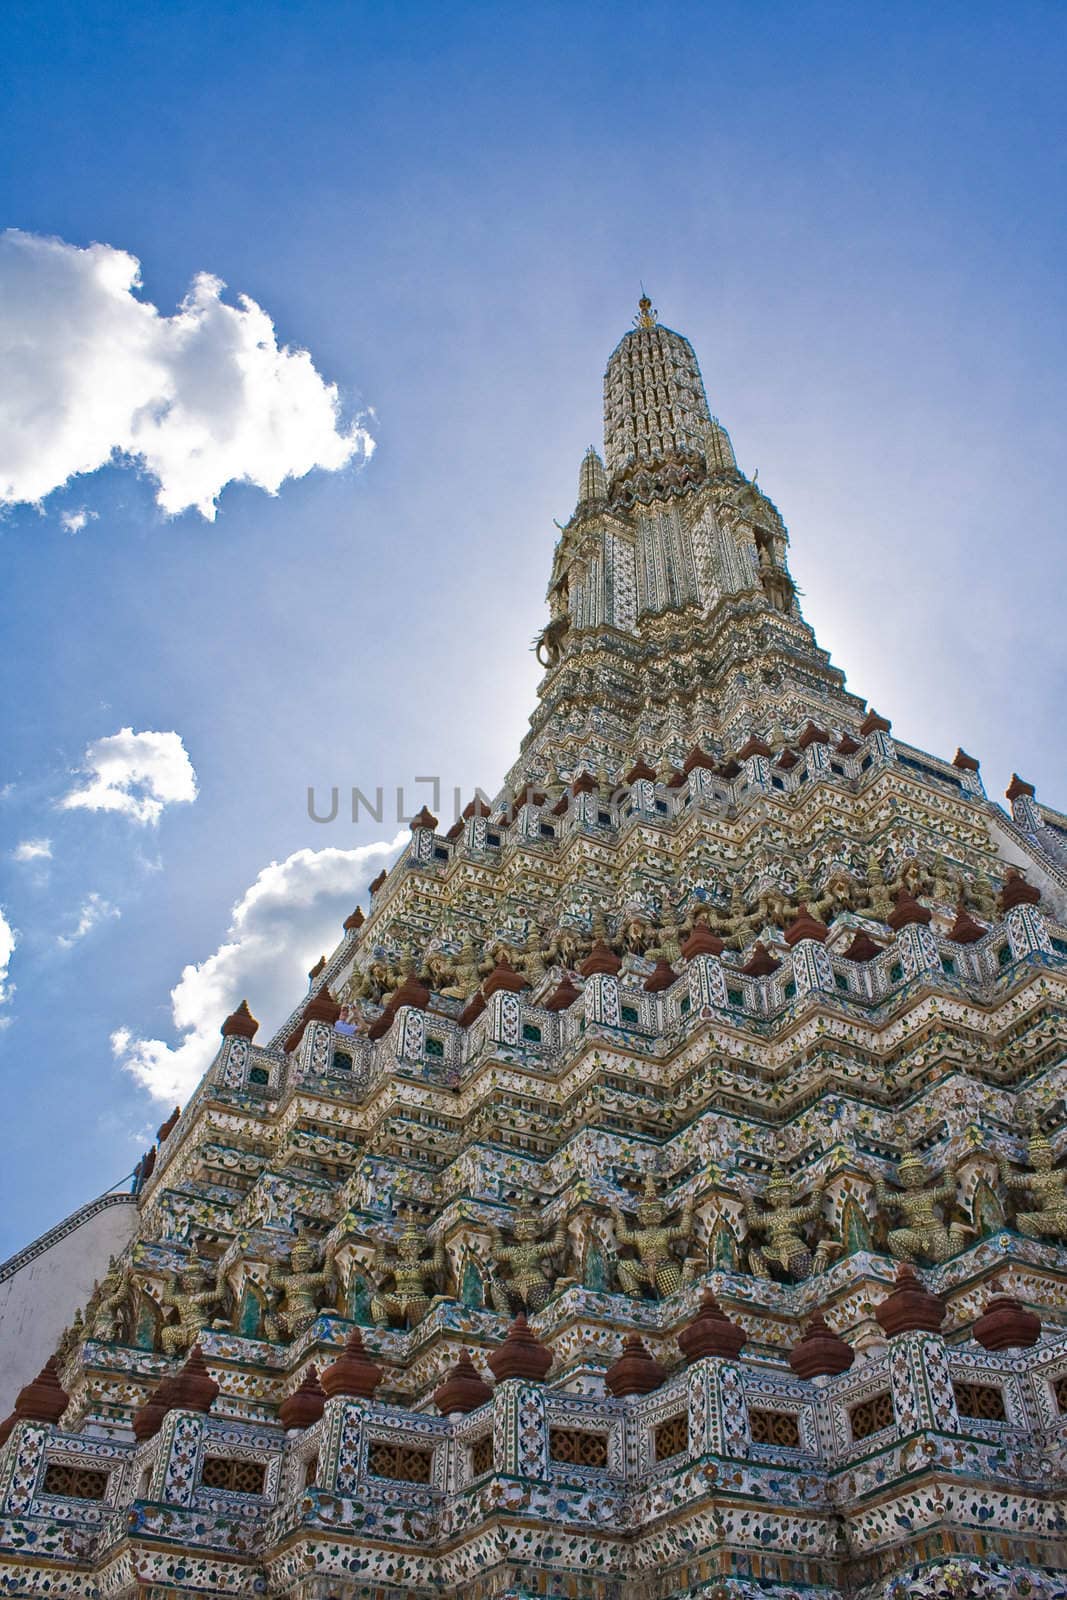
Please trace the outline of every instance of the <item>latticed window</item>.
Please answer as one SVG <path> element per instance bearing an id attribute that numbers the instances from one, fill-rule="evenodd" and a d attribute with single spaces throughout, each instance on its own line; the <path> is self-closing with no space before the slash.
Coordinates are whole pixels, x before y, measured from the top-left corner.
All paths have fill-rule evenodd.
<path id="1" fill-rule="evenodd" d="M 1056 1380 L 1054 1386 L 1054 1394 L 1059 1411 L 1063 1414 L 1067 1415 L 1067 1373 Z"/>
<path id="2" fill-rule="evenodd" d="M 893 1424 L 895 1419 L 891 1393 L 887 1389 L 851 1407 L 848 1412 L 849 1423 L 853 1439 L 859 1441 Z"/>
<path id="3" fill-rule="evenodd" d="M 750 1434 L 754 1443 L 795 1449 L 801 1447 L 797 1414 L 792 1411 L 757 1408 L 749 1411 Z"/>
<path id="4" fill-rule="evenodd" d="M 371 1475 L 402 1482 L 429 1484 L 431 1480 L 433 1451 L 398 1443 L 371 1441 L 368 1450 L 368 1471 Z"/>
<path id="5" fill-rule="evenodd" d="M 224 1457 L 205 1456 L 201 1473 L 201 1483 L 206 1487 L 253 1495 L 262 1495 L 264 1491 L 266 1470 L 264 1463 Z"/>
<path id="6" fill-rule="evenodd" d="M 255 1066 L 250 1069 L 248 1076 L 250 1083 L 259 1086 L 265 1086 L 269 1084 L 270 1078 L 269 1070 L 258 1066 Z"/>
<path id="7" fill-rule="evenodd" d="M 335 1051 L 332 1056 L 332 1067 L 334 1071 L 349 1073 L 353 1070 L 353 1063 L 352 1058 L 347 1052 L 341 1051 Z"/>
<path id="8" fill-rule="evenodd" d="M 486 1433 L 471 1444 L 470 1449 L 470 1468 L 473 1476 L 480 1476 L 492 1470 L 494 1464 L 493 1441 L 491 1433 Z"/>
<path id="9" fill-rule="evenodd" d="M 425 1052 L 428 1057 L 439 1059 L 443 1058 L 445 1053 L 445 1046 L 442 1038 L 435 1036 L 427 1036 L 425 1043 Z"/>
<path id="10" fill-rule="evenodd" d="M 657 1462 L 684 1454 L 688 1449 L 688 1413 L 681 1413 L 663 1421 L 656 1426 L 653 1437 L 654 1449 L 654 1457 Z"/>
<path id="11" fill-rule="evenodd" d="M 953 1387 L 958 1413 L 962 1417 L 984 1420 L 1007 1420 L 1003 1391 L 1000 1386 L 953 1381 Z"/>
<path id="12" fill-rule="evenodd" d="M 549 1452 L 551 1460 L 562 1463 L 600 1469 L 606 1468 L 608 1457 L 608 1438 L 606 1434 L 584 1430 L 552 1427 L 549 1431 Z"/>
<path id="13" fill-rule="evenodd" d="M 305 1489 L 311 1488 L 316 1485 L 318 1476 L 318 1455 L 316 1454 L 309 1458 L 305 1465 L 304 1471 L 303 1484 Z"/>
<path id="14" fill-rule="evenodd" d="M 110 1474 L 106 1471 L 78 1467 L 52 1462 L 46 1466 L 42 1486 L 43 1493 L 57 1496 L 90 1500 L 102 1500 L 106 1498 Z"/>

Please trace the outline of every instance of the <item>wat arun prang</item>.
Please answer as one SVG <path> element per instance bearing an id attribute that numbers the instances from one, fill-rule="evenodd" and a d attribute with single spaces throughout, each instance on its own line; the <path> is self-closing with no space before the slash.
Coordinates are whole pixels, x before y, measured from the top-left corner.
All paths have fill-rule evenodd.
<path id="1" fill-rule="evenodd" d="M 558 1595 L 583 1600 L 756 1597 L 1061 1596 L 1067 1593 L 1067 1205 L 1063 1159 L 1067 988 L 1067 822 L 1015 776 L 1004 805 L 986 798 L 976 759 L 918 751 L 848 688 L 802 617 L 778 509 L 737 467 L 729 436 L 710 412 L 694 351 L 645 301 L 606 369 L 604 458 L 590 449 L 551 570 L 538 705 L 505 788 L 445 831 L 427 810 L 275 1038 L 261 1043 L 248 1005 L 225 1020 L 217 1059 L 141 1175 L 138 1231 L 3 1429 L 0 1594 L 104 1597 L 274 1594 L 322 1600 Z"/>

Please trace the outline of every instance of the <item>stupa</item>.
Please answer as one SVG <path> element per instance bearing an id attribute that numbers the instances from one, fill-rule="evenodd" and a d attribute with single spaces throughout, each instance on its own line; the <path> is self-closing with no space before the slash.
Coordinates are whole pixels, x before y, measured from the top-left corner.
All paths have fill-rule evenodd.
<path id="1" fill-rule="evenodd" d="M 738 464 L 687 339 L 660 324 L 647 296 L 604 377 L 604 455 L 590 448 L 552 562 L 537 708 L 503 788 L 446 827 L 423 809 L 405 848 L 269 1040 L 245 1004 L 224 1022 L 217 1058 L 141 1173 L 134 1237 L 61 1343 L 46 1404 L 24 1390 L 0 1452 L 0 1594 L 171 1600 L 187 1595 L 582 1600 L 888 1600 L 897 1596 L 1063 1596 L 1067 1591 L 1067 1203 L 1063 1162 L 1067 986 L 1067 820 L 1015 776 L 1003 805 L 986 796 L 976 759 L 917 750 L 847 686 L 802 615 L 780 512 Z M 976 1341 L 972 1331 L 997 1296 L 1034 1337 Z"/>

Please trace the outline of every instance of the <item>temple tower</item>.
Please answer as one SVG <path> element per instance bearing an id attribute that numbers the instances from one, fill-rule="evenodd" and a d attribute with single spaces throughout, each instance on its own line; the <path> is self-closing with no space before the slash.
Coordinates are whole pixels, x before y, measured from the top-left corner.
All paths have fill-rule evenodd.
<path id="1" fill-rule="evenodd" d="M 787 564 L 788 530 L 710 410 L 694 349 L 642 300 L 605 373 L 603 454 L 590 446 L 552 559 L 537 705 L 505 785 L 444 820 L 422 809 L 400 858 L 371 885 L 270 1040 L 244 1001 L 221 1023 L 221 1048 L 186 1109 L 168 1119 L 139 1173 L 135 1230 L 0 1431 L 0 1589 L 7 1594 L 296 1596 L 298 1600 L 506 1600 L 563 1593 L 577 1600 L 895 1600 L 896 1596 L 1063 1597 L 1067 1474 L 1067 820 L 1015 774 L 1002 804 L 987 796 L 976 757 L 916 749 L 847 685 L 805 621 Z"/>

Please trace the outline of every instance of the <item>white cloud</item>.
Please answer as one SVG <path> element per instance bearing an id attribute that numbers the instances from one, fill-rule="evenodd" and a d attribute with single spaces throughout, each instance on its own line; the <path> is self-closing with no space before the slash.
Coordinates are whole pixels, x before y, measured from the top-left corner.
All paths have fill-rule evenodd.
<path id="1" fill-rule="evenodd" d="M 120 917 L 121 913 L 119 909 L 96 892 L 90 892 L 79 910 L 77 923 L 68 935 L 57 935 L 57 943 L 61 948 L 70 949 L 103 921 Z"/>
<path id="2" fill-rule="evenodd" d="M 28 863 L 51 860 L 53 856 L 51 840 L 46 838 L 36 838 L 21 841 L 12 853 L 13 859 L 20 863 Z"/>
<path id="3" fill-rule="evenodd" d="M 62 809 L 117 810 L 143 825 L 157 823 L 165 805 L 193 801 L 197 798 L 197 776 L 177 731 L 136 733 L 127 726 L 114 735 L 95 740 L 86 751 L 83 768 L 89 780 L 83 787 L 74 789 L 58 802 Z"/>
<path id="4" fill-rule="evenodd" d="M 341 924 L 371 880 L 403 843 L 403 833 L 393 840 L 354 848 L 303 849 L 263 869 L 232 910 L 227 940 L 203 962 L 186 966 L 170 997 L 174 1027 L 183 1037 L 175 1048 L 158 1039 L 136 1038 L 128 1027 L 119 1028 L 110 1036 L 114 1056 L 152 1095 L 167 1103 L 184 1103 L 217 1052 L 221 1022 L 246 997 L 263 1026 L 260 1037 L 266 1039 L 295 1006 L 306 987 L 306 974 L 320 954 L 333 950 L 341 935 Z"/>
<path id="5" fill-rule="evenodd" d="M 0 503 L 37 502 L 76 475 L 94 471 L 117 457 L 134 458 L 157 483 L 157 503 L 171 515 L 193 506 L 211 520 L 224 485 L 244 480 L 275 494 L 285 479 L 303 476 L 316 467 L 336 471 L 374 448 L 364 427 L 343 421 L 337 386 L 323 381 L 307 352 L 279 345 L 271 317 L 246 295 L 234 306 L 222 302 L 223 283 L 209 274 L 199 274 L 177 312 L 169 317 L 139 297 L 140 265 L 135 256 L 102 243 L 79 249 L 60 240 L 12 230 L 0 234 Z"/>
<path id="6" fill-rule="evenodd" d="M 7 981 L 10 963 L 17 941 L 18 936 L 6 918 L 3 908 L 0 908 L 0 1005 L 8 1003 L 14 991 L 13 986 Z M 0 1021 L 0 1027 L 6 1026 L 9 1019 L 5 1018 Z"/>
<path id="7" fill-rule="evenodd" d="M 75 511 L 63 512 L 60 517 L 61 524 L 68 533 L 74 535 L 83 530 L 91 520 L 97 520 L 98 513 L 82 507 Z"/>

